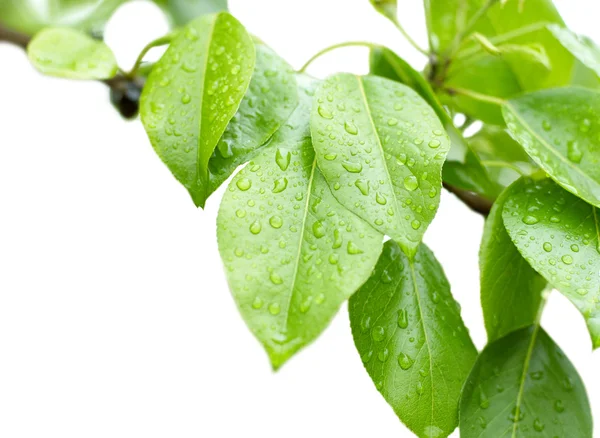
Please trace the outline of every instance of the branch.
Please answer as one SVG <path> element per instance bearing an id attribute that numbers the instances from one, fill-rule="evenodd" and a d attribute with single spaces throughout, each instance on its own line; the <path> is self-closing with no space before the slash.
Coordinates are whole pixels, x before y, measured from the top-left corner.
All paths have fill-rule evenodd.
<path id="1" fill-rule="evenodd" d="M 488 216 L 492 207 L 493 202 L 473 192 L 458 188 L 446 183 L 443 183 L 444 188 L 448 191 L 453 194 L 473 211 L 478 213 L 486 217 Z"/>
<path id="2" fill-rule="evenodd" d="M 131 77 L 119 73 L 114 78 L 99 81 L 106 85 L 110 90 L 111 101 L 123 117 L 128 119 L 136 116 L 138 111 L 139 103 L 139 99 L 145 80 L 144 78 L 139 76 Z M 0 42 L 6 42 L 11 43 L 26 50 L 31 38 L 29 35 L 12 30 L 0 25 Z"/>

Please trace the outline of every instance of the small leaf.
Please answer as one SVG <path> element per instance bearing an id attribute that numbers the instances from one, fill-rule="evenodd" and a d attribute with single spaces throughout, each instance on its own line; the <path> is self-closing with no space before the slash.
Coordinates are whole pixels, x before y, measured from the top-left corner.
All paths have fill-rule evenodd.
<path id="1" fill-rule="evenodd" d="M 230 122 L 219 142 L 209 162 L 210 180 L 209 192 L 214 192 L 235 170 L 238 166 L 245 163 L 255 156 L 277 130 L 288 118 L 298 103 L 298 94 L 295 74 L 288 64 L 265 45 L 256 44 L 256 65 L 249 87 L 236 114 Z"/>
<path id="2" fill-rule="evenodd" d="M 377 388 L 402 421 L 419 437 L 447 437 L 458 424 L 458 405 L 461 389 L 475 360 L 477 353 L 460 316 L 460 309 L 450 292 L 450 287 L 439 264 L 429 249 L 421 243 L 413 263 L 404 255 L 397 244 L 390 240 L 384 246 L 383 252 L 371 277 L 350 300 L 349 307 L 351 326 L 355 343 L 366 369 Z"/>
<path id="3" fill-rule="evenodd" d="M 37 33 L 28 46 L 27 50 L 30 61 L 40 71 L 46 75 L 74 79 L 107 79 L 116 75 L 118 69 L 115 57 L 109 47 L 102 42 L 93 39 L 84 33 L 73 29 L 63 28 L 48 28 Z"/>
<path id="4" fill-rule="evenodd" d="M 333 196 L 317 166 L 310 135 L 309 121 L 313 90 L 308 77 L 299 77 L 302 87 L 300 104 L 291 117 L 256 158 L 234 177 L 222 201 L 217 222 L 217 233 L 220 253 L 226 268 L 228 281 L 239 308 L 246 323 L 265 348 L 275 369 L 284 364 L 293 354 L 312 341 L 324 330 L 341 305 L 370 275 L 382 248 L 382 235 L 338 203 Z"/>
<path id="5" fill-rule="evenodd" d="M 196 18 L 202 15 L 216 13 L 223 11 L 227 11 L 228 7 L 228 0 L 154 0 L 154 2 L 165 9 L 172 18 L 175 25 L 179 26 L 184 25 Z"/>
<path id="6" fill-rule="evenodd" d="M 338 74 L 327 79 L 317 91 L 311 118 L 311 130 L 319 166 L 338 201 L 380 231 L 395 239 L 407 254 L 413 255 L 427 227 L 432 220 L 439 204 L 441 185 L 441 169 L 450 145 L 448 137 L 435 113 L 415 91 L 401 84 L 375 76 L 358 77 L 350 74 Z"/>
<path id="7" fill-rule="evenodd" d="M 509 101 L 502 109 L 510 133 L 541 168 L 545 170 L 552 178 L 566 189 L 596 206 L 600 206 L 600 169 L 597 151 L 597 140 L 600 133 L 600 93 L 587 89 L 573 87 L 561 89 L 544 90 L 524 95 Z"/>
<path id="8" fill-rule="evenodd" d="M 209 180 L 208 163 L 218 142 L 238 108 L 247 89 L 254 69 L 255 55 L 254 43 L 242 25 L 230 14 L 223 12 L 218 14 L 203 16 L 192 22 L 176 34 L 167 51 L 154 67 L 143 90 L 140 108 L 142 121 L 155 150 L 174 175 L 188 190 L 195 204 L 203 208 L 209 192 Z"/>
<path id="9" fill-rule="evenodd" d="M 600 279 L 598 275 L 600 271 L 600 214 L 597 209 L 565 191 L 549 179 L 537 182 L 526 179 L 521 179 L 509 188 L 503 212 L 503 218 L 508 234 L 524 258 L 554 287 L 570 299 L 585 317 L 595 349 L 600 346 Z"/>
<path id="10" fill-rule="evenodd" d="M 538 436 L 592 438 L 592 418 L 588 399 L 584 385 L 576 370 L 562 351 L 538 324 L 515 332 L 487 346 L 477 360 L 463 390 L 460 407 L 460 430 L 462 438 L 526 438 Z"/>
<path id="11" fill-rule="evenodd" d="M 376 10 L 389 19 L 395 22 L 397 19 L 397 0 L 370 0 L 371 4 L 373 5 Z"/>
<path id="12" fill-rule="evenodd" d="M 560 43 L 582 63 L 600 76 L 600 47 L 591 39 L 585 36 L 578 35 L 565 28 L 558 25 L 550 25 L 547 27 Z"/>
<path id="13" fill-rule="evenodd" d="M 479 257 L 481 288 L 481 301 L 489 343 L 515 330 L 534 324 L 542 299 L 542 292 L 547 282 L 531 267 L 514 245 L 504 226 L 502 215 L 505 199 L 510 191 L 505 191 L 496 201 L 486 222 Z"/>

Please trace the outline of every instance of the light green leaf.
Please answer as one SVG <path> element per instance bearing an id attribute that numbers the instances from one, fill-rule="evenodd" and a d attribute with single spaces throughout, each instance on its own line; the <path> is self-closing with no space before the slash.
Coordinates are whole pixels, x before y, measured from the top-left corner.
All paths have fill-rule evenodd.
<path id="1" fill-rule="evenodd" d="M 371 3 L 378 12 L 385 16 L 389 19 L 395 22 L 397 19 L 397 0 L 370 0 Z"/>
<path id="2" fill-rule="evenodd" d="M 31 35 L 46 27 L 70 27 L 79 29 L 83 31 L 95 33 L 101 31 L 105 23 L 119 6 L 127 0 L 43 0 L 39 1 L 33 0 L 1 0 L 0 5 L 0 23 L 12 29 Z"/>
<path id="3" fill-rule="evenodd" d="M 431 49 L 436 53 L 440 54 L 449 50 L 453 45 L 457 43 L 456 38 L 465 31 L 467 25 L 487 0 L 424 0 L 425 11 L 430 44 Z"/>
<path id="4" fill-rule="evenodd" d="M 567 437 L 592 438 L 592 418 L 588 399 L 584 385 L 576 370 L 562 351 L 538 324 L 515 332 L 487 346 L 478 359 L 464 387 L 460 407 L 460 430 L 462 438 L 494 438 Z"/>
<path id="5" fill-rule="evenodd" d="M 549 25 L 548 28 L 558 41 L 583 64 L 592 70 L 598 75 L 600 75 L 600 47 L 591 39 L 585 36 L 578 35 L 563 27 L 556 25 Z"/>
<path id="6" fill-rule="evenodd" d="M 292 68 L 271 49 L 264 45 L 256 44 L 256 65 L 249 87 L 236 114 L 230 122 L 219 142 L 209 162 L 210 179 L 209 192 L 214 192 L 235 170 L 238 166 L 248 161 L 259 152 L 261 147 L 265 146 L 271 137 L 288 118 L 298 103 L 298 94 L 295 74 Z"/>
<path id="7" fill-rule="evenodd" d="M 598 139 L 600 135 L 600 93 L 587 89 L 572 87 L 567 88 L 537 91 L 511 100 L 503 107 L 503 113 L 510 133 L 541 168 L 563 187 L 592 204 L 600 207 L 600 175 Z"/>
<path id="8" fill-rule="evenodd" d="M 40 71 L 46 75 L 74 79 L 107 79 L 113 77 L 117 73 L 118 67 L 114 55 L 108 46 L 102 42 L 93 39 L 84 33 L 73 29 L 63 28 L 48 28 L 37 33 L 28 46 L 27 50 L 30 61 Z"/>
<path id="9" fill-rule="evenodd" d="M 536 271 L 571 301 L 585 317 L 595 349 L 600 346 L 600 279 L 598 275 L 600 271 L 600 244 L 599 240 L 600 214 L 597 209 L 565 191 L 549 179 L 537 182 L 521 178 L 509 188 L 503 212 L 503 218 L 508 233 L 520 252 Z"/>
<path id="10" fill-rule="evenodd" d="M 241 171 L 232 180 L 222 202 L 217 222 L 217 234 L 220 252 L 225 265 L 229 284 L 242 315 L 249 327 L 265 348 L 276 370 L 297 351 L 312 341 L 324 330 L 343 302 L 370 276 L 382 248 L 382 235 L 336 201 L 317 166 L 310 135 L 309 123 L 312 91 L 306 77 L 299 77 L 302 86 L 301 103 L 288 121 L 275 135 L 267 147 Z"/>
<path id="11" fill-rule="evenodd" d="M 190 23 L 181 31 L 177 33 L 166 52 L 154 67 L 147 81 L 142 94 L 140 108 L 141 119 L 156 152 L 178 180 L 186 187 L 196 205 L 202 208 L 209 193 L 209 178 L 208 163 L 218 142 L 238 108 L 247 89 L 254 69 L 255 57 L 254 43 L 242 25 L 230 14 L 223 12 L 215 15 L 206 15 Z"/>
<path id="12" fill-rule="evenodd" d="M 421 243 L 412 263 L 403 253 L 397 243 L 390 240 L 386 244 L 372 276 L 350 300 L 349 307 L 351 326 L 356 346 L 366 369 L 378 389 L 402 421 L 419 437 L 447 437 L 458 424 L 458 405 L 461 389 L 475 360 L 477 353 L 460 316 L 460 308 L 450 293 L 450 287 L 439 264 L 429 249 Z"/>
<path id="13" fill-rule="evenodd" d="M 379 77 L 371 76 L 359 77 L 348 74 L 337 74 L 327 79 L 318 89 L 311 116 L 311 130 L 319 166 L 338 201 L 380 231 L 395 239 L 407 254 L 413 255 L 427 227 L 432 220 L 438 207 L 441 187 L 441 167 L 451 144 L 436 114 L 416 92 L 401 84 Z"/>
<path id="14" fill-rule="evenodd" d="M 155 0 L 153 1 L 163 7 L 172 18 L 175 25 L 180 26 L 186 24 L 190 21 L 202 15 L 220 12 L 228 9 L 228 0 Z"/>
<path id="15" fill-rule="evenodd" d="M 509 191 L 505 191 L 496 201 L 486 221 L 479 257 L 481 288 L 481 300 L 485 324 L 489 342 L 496 340 L 513 331 L 533 324 L 536 320 L 542 299 L 542 292 L 547 282 L 531 267 L 514 245 L 505 228 L 502 216 L 504 204 Z"/>

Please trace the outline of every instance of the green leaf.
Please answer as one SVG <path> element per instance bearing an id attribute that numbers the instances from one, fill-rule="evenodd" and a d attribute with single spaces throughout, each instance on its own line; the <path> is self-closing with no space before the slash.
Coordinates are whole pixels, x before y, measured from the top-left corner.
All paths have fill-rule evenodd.
<path id="1" fill-rule="evenodd" d="M 600 171 L 598 149 L 598 138 L 600 134 L 600 93 L 587 89 L 573 87 L 561 89 L 544 90 L 524 95 L 509 101 L 502 109 L 510 133 L 541 168 L 566 189 L 596 206 L 600 206 Z"/>
<path id="2" fill-rule="evenodd" d="M 107 79 L 113 77 L 117 73 L 118 67 L 114 55 L 108 46 L 102 42 L 93 39 L 84 33 L 73 29 L 63 28 L 48 28 L 38 32 L 27 47 L 28 56 L 33 65 L 41 72 L 47 75 L 73 79 Z"/>
<path id="3" fill-rule="evenodd" d="M 101 31 L 105 23 L 119 6 L 127 0 L 44 0 L 40 1 L 24 0 L 2 0 L 0 4 L 0 23 L 12 29 L 31 35 L 46 27 L 70 27 L 93 33 Z"/>
<path id="4" fill-rule="evenodd" d="M 434 53 L 442 54 L 451 48 L 456 42 L 457 35 L 464 32 L 467 24 L 484 4 L 486 0 L 424 0 L 425 11 L 428 31 L 430 46 Z"/>
<path id="5" fill-rule="evenodd" d="M 208 163 L 218 142 L 238 108 L 247 89 L 254 69 L 255 57 L 254 43 L 242 25 L 230 14 L 223 12 L 215 15 L 207 15 L 194 20 L 175 36 L 168 49 L 152 70 L 142 93 L 140 109 L 141 118 L 155 151 L 176 177 L 187 189 L 196 205 L 203 207 L 209 192 L 209 180 Z"/>
<path id="6" fill-rule="evenodd" d="M 234 177 L 222 201 L 217 222 L 217 234 L 220 252 L 225 265 L 229 284 L 242 315 L 249 327 L 265 348 L 276 370 L 297 351 L 312 341 L 324 330 L 343 302 L 370 276 L 382 248 L 382 235 L 336 201 L 317 166 L 310 135 L 309 121 L 313 90 L 308 78 L 300 76 L 299 81 L 305 91 L 301 91 L 301 103 L 290 118 L 258 156 Z"/>
<path id="7" fill-rule="evenodd" d="M 370 0 L 371 4 L 373 5 L 376 10 L 386 17 L 394 22 L 397 20 L 397 0 Z"/>
<path id="8" fill-rule="evenodd" d="M 582 63 L 596 73 L 596 75 L 600 75 L 600 47 L 591 39 L 585 36 L 578 35 L 563 27 L 556 25 L 549 25 L 548 28 L 558 41 Z"/>
<path id="9" fill-rule="evenodd" d="M 509 188 L 503 212 L 503 218 L 508 233 L 519 251 L 537 272 L 571 301 L 585 317 L 595 349 L 600 346 L 600 279 L 598 275 L 600 271 L 599 214 L 597 209 L 565 191 L 549 179 L 537 182 L 525 179 L 521 179 Z"/>
<path id="10" fill-rule="evenodd" d="M 450 139 L 451 147 L 443 168 L 443 181 L 461 189 L 473 191 L 493 200 L 499 191 L 490 180 L 488 173 L 482 165 L 478 156 L 469 145 L 458 128 L 456 128 L 451 117 L 443 107 L 430 85 L 424 77 L 401 58 L 387 48 L 377 48 L 371 50 L 370 61 L 370 73 L 405 84 L 417 92 L 433 108 L 443 125 Z"/>
<path id="11" fill-rule="evenodd" d="M 153 1 L 163 7 L 171 17 L 175 25 L 180 26 L 186 24 L 197 17 L 202 15 L 215 13 L 228 10 L 228 0 L 155 0 Z"/>
<path id="12" fill-rule="evenodd" d="M 420 437 L 447 437 L 458 424 L 458 405 L 461 389 L 475 360 L 477 353 L 460 316 L 460 308 L 450 293 L 450 287 L 439 264 L 426 245 L 420 244 L 413 263 L 404 255 L 397 244 L 390 240 L 386 244 L 372 276 L 349 301 L 351 327 L 355 343 L 367 371 L 378 389 L 402 421 Z"/>
<path id="13" fill-rule="evenodd" d="M 219 142 L 209 162 L 210 180 L 209 192 L 214 192 L 235 170 L 238 166 L 248 161 L 258 153 L 267 143 L 271 137 L 287 119 L 298 104 L 298 93 L 294 70 L 270 48 L 261 44 L 256 44 L 256 65 L 249 87 L 236 114 L 230 122 Z"/>
<path id="14" fill-rule="evenodd" d="M 401 84 L 376 76 L 359 77 L 348 74 L 337 74 L 324 81 L 317 91 L 311 118 L 311 130 L 319 166 L 338 201 L 380 231 L 396 240 L 407 254 L 413 255 L 427 227 L 432 220 L 438 207 L 441 187 L 441 167 L 451 144 L 436 114 L 416 92 Z"/>
<path id="15" fill-rule="evenodd" d="M 460 430 L 462 438 L 500 438 L 504 437 L 521 438 L 540 436 L 547 437 L 569 437 L 592 438 L 592 418 L 589 403 L 584 385 L 576 370 L 562 351 L 538 324 L 515 332 L 487 346 L 479 357 L 464 387 L 460 407 Z"/>
<path id="16" fill-rule="evenodd" d="M 489 342 L 499 339 L 511 332 L 535 323 L 542 299 L 542 292 L 547 282 L 531 267 L 514 245 L 505 228 L 502 216 L 503 207 L 509 191 L 505 191 L 496 201 L 486 221 L 479 257 L 481 289 L 481 300 L 485 324 Z"/>

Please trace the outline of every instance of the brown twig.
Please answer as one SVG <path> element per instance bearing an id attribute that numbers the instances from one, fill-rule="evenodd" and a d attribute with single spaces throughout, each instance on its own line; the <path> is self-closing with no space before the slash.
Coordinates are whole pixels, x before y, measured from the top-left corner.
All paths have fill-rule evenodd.
<path id="1" fill-rule="evenodd" d="M 486 217 L 488 216 L 493 204 L 493 202 L 473 192 L 458 188 L 448 184 L 444 183 L 443 185 L 446 190 L 453 194 L 472 210 Z"/>

